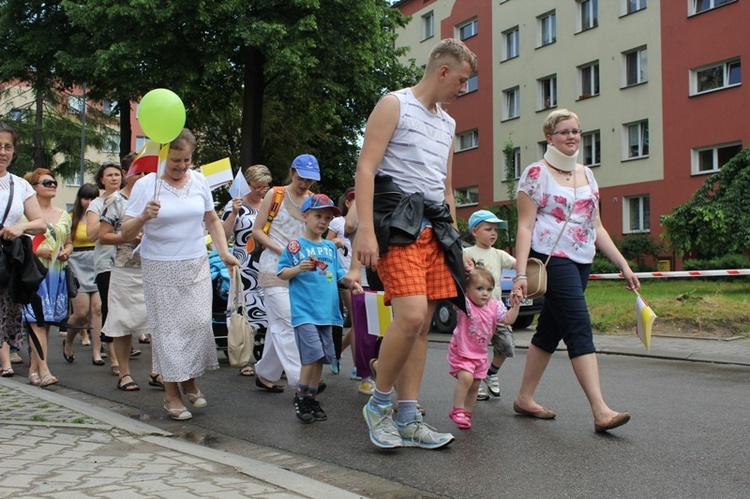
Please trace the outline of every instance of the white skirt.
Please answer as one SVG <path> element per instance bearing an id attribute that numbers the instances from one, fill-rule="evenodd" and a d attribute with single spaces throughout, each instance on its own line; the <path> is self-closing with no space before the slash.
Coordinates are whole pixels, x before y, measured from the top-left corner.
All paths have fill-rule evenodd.
<path id="1" fill-rule="evenodd" d="M 108 337 L 120 337 L 135 334 L 141 335 L 149 333 L 149 327 L 143 291 L 142 271 L 140 267 L 112 267 L 111 272 L 108 296 L 108 315 L 102 330 Z"/>
<path id="2" fill-rule="evenodd" d="M 219 368 L 212 326 L 212 289 L 207 255 L 196 259 L 177 261 L 161 261 L 142 259 L 144 295 L 152 339 L 152 348 L 154 371 L 161 374 L 166 382 L 180 382 L 201 376 L 205 371 Z"/>

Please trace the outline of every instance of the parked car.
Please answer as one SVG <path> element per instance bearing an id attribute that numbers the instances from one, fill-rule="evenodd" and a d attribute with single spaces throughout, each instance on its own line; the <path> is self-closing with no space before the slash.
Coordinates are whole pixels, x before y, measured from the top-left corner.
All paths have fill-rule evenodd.
<path id="1" fill-rule="evenodd" d="M 447 334 L 451 334 L 455 328 L 457 323 L 457 311 L 451 302 L 447 300 L 442 300 L 438 304 L 433 316 L 431 332 Z M 512 327 L 515 329 L 522 329 L 526 328 L 532 324 L 534 317 L 540 313 L 544 302 L 544 296 L 533 299 L 526 299 L 522 301 L 518 317 Z M 509 306 L 509 297 L 512 286 L 512 279 L 517 273 L 513 270 L 504 269 L 501 282 L 502 298 L 506 306 Z"/>

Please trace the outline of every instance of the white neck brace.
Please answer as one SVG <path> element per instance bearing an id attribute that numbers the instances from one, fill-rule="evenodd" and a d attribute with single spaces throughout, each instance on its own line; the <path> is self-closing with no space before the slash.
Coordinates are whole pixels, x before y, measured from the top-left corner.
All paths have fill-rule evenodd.
<path id="1" fill-rule="evenodd" d="M 544 156 L 545 161 L 550 165 L 559 170 L 567 172 L 572 172 L 575 168 L 577 161 L 578 152 L 577 150 L 573 156 L 568 156 L 560 151 L 552 145 L 548 144 L 546 152 Z"/>

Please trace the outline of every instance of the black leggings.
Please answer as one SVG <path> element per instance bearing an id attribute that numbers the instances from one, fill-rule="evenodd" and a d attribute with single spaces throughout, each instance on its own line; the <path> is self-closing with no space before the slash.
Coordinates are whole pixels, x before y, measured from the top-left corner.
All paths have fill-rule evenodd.
<path id="1" fill-rule="evenodd" d="M 105 324 L 108 312 L 108 293 L 111 271 L 106 271 L 96 275 L 95 280 L 100 296 L 101 302 L 102 325 Z M 109 343 L 113 343 L 113 338 L 107 336 L 102 332 L 100 335 L 102 342 Z"/>

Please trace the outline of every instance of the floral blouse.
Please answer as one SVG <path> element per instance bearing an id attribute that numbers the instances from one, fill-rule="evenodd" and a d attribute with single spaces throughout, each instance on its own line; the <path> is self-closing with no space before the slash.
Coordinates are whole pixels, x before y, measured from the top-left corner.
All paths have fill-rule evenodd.
<path id="1" fill-rule="evenodd" d="M 560 185 L 554 178 L 542 162 L 536 162 L 526 168 L 520 178 L 517 193 L 525 192 L 537 206 L 537 213 L 532 235 L 531 246 L 533 250 L 547 256 L 554 247 L 553 256 L 567 258 L 578 263 L 587 264 L 592 262 L 595 254 L 596 224 L 598 213 L 599 189 L 592 171 L 586 167 L 585 172 L 589 184 L 577 188 L 575 194 L 575 203 L 569 222 L 556 246 L 554 246 L 574 201 L 574 188 Z"/>

